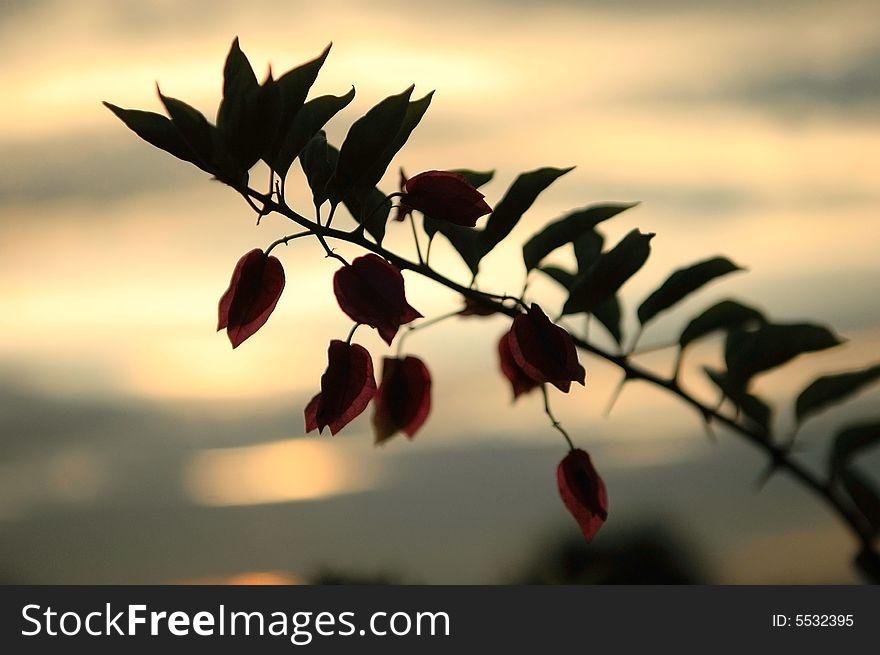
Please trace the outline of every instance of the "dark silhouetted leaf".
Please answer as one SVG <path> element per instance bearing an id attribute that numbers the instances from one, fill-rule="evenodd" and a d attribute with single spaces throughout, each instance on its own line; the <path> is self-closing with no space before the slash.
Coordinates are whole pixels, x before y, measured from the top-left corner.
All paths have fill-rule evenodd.
<path id="1" fill-rule="evenodd" d="M 771 409 L 763 400 L 745 391 L 735 380 L 731 380 L 727 374 L 704 366 L 704 371 L 716 386 L 722 391 L 723 395 L 727 398 L 766 435 L 769 430 L 771 415 Z"/>
<path id="2" fill-rule="evenodd" d="M 342 96 L 325 95 L 306 102 L 296 114 L 273 161 L 273 169 L 282 177 L 286 175 L 293 162 L 313 136 L 334 116 L 351 102 L 355 96 L 355 90 L 353 86 L 348 93 Z"/>
<path id="3" fill-rule="evenodd" d="M 845 467 L 851 459 L 861 451 L 880 445 L 880 422 L 875 422 L 849 426 L 841 431 L 835 436 L 829 462 L 832 478 Z"/>
<path id="4" fill-rule="evenodd" d="M 357 189 L 344 196 L 343 202 L 347 209 L 373 238 L 377 244 L 381 244 L 384 238 L 389 215 L 392 208 L 392 203 L 383 192 L 376 187 L 372 187 L 366 190 Z"/>
<path id="5" fill-rule="evenodd" d="M 159 96 L 174 125 L 189 147 L 212 172 L 218 170 L 215 161 L 215 138 L 213 134 L 214 129 L 199 111 L 182 101 L 163 95 L 159 90 Z"/>
<path id="6" fill-rule="evenodd" d="M 733 331 L 729 334 L 726 355 L 728 370 L 731 377 L 745 383 L 756 374 L 782 365 L 801 354 L 823 350 L 841 344 L 842 340 L 826 328 L 812 324 L 763 324 L 757 330 L 749 332 Z M 736 334 L 741 335 L 736 337 L 733 344 L 730 339 Z"/>
<path id="7" fill-rule="evenodd" d="M 312 193 L 315 206 L 320 206 L 326 198 L 325 189 L 327 183 L 335 169 L 336 161 L 338 157 L 338 151 L 327 143 L 326 136 L 323 131 L 319 131 L 307 144 L 300 155 L 300 163 Z"/>
<path id="8" fill-rule="evenodd" d="M 110 110 L 130 129 L 143 139 L 152 145 L 165 151 L 180 159 L 194 164 L 206 172 L 211 173 L 210 167 L 197 156 L 187 144 L 170 119 L 158 113 L 121 108 L 108 102 L 102 103 Z"/>
<path id="9" fill-rule="evenodd" d="M 233 41 L 224 66 L 223 97 L 219 106 L 217 116 L 217 127 L 222 131 L 241 122 L 241 114 L 246 98 L 258 90 L 259 84 L 250 62 L 240 48 L 239 40 L 237 36 Z"/>
<path id="10" fill-rule="evenodd" d="M 453 224 L 446 221 L 435 220 L 425 215 L 423 221 L 425 232 L 432 237 L 438 232 L 444 235 L 453 247 L 460 255 L 472 273 L 476 275 L 479 269 L 479 263 L 482 257 L 482 252 L 480 246 L 480 231 L 469 227 L 465 227 Z"/>
<path id="11" fill-rule="evenodd" d="M 616 295 L 608 298 L 597 305 L 593 310 L 592 314 L 606 329 L 618 345 L 621 345 L 623 337 L 621 326 L 621 310 L 619 300 Z"/>
<path id="12" fill-rule="evenodd" d="M 578 273 L 586 273 L 600 258 L 604 244 L 604 237 L 593 229 L 582 234 L 574 240 L 573 247 L 575 256 L 578 266 Z"/>
<path id="13" fill-rule="evenodd" d="M 502 199 L 498 202 L 488 220 L 480 238 L 481 246 L 484 255 L 489 252 L 512 231 L 523 215 L 532 205 L 539 194 L 549 186 L 555 180 L 573 169 L 573 167 L 562 169 L 547 167 L 519 175 Z"/>
<path id="14" fill-rule="evenodd" d="M 603 325 L 618 345 L 622 343 L 621 318 L 621 311 L 619 301 L 616 296 L 612 296 L 599 304 L 592 312 L 593 316 Z M 578 276 L 557 266 L 547 265 L 537 269 L 555 281 L 568 291 L 575 282 Z"/>
<path id="15" fill-rule="evenodd" d="M 715 257 L 675 271 L 638 307 L 637 314 L 640 322 L 643 326 L 661 312 L 668 309 L 709 282 L 719 277 L 742 269 L 724 257 Z"/>
<path id="16" fill-rule="evenodd" d="M 833 375 L 823 376 L 812 382 L 798 397 L 796 403 L 796 419 L 799 424 L 810 415 L 822 410 L 829 405 L 839 402 L 880 378 L 880 364 L 862 370 Z"/>
<path id="17" fill-rule="evenodd" d="M 639 203 L 626 203 L 624 204 L 611 204 L 595 205 L 575 211 L 549 224 L 525 243 L 522 250 L 524 262 L 527 270 L 535 268 L 543 258 L 556 249 L 568 243 L 574 242 L 577 238 L 586 232 L 593 232 L 593 228 L 599 223 L 609 219 L 624 211 L 633 207 Z"/>
<path id="18" fill-rule="evenodd" d="M 875 536 L 880 530 L 880 496 L 873 484 L 868 478 L 850 466 L 841 472 L 840 479 L 844 488 L 856 507 L 870 525 Z"/>
<path id="19" fill-rule="evenodd" d="M 716 331 L 742 327 L 751 323 L 761 323 L 765 320 L 762 314 L 757 310 L 733 300 L 724 300 L 707 309 L 688 324 L 679 338 L 679 346 L 683 349 L 693 341 Z"/>
<path id="20" fill-rule="evenodd" d="M 388 97 L 373 107 L 362 117 L 353 123 L 340 149 L 340 155 L 335 173 L 328 186 L 328 197 L 335 204 L 342 200 L 381 159 L 386 151 L 394 142 L 401 128 L 409 108 L 409 99 L 415 87 L 411 86 L 400 94 Z"/>
<path id="21" fill-rule="evenodd" d="M 250 63 L 240 48 L 237 37 L 233 42 L 224 67 L 223 97 L 217 115 L 217 128 L 223 137 L 226 148 L 242 169 L 248 170 L 255 164 L 269 147 L 275 136 L 279 124 L 281 104 L 280 92 L 276 82 L 270 76 L 263 85 L 259 85 Z"/>
<path id="22" fill-rule="evenodd" d="M 468 169 L 454 169 L 449 172 L 452 172 L 462 176 L 475 188 L 479 188 L 492 180 L 494 176 L 494 170 L 492 171 L 479 172 Z"/>
<path id="23" fill-rule="evenodd" d="M 540 267 L 537 269 L 555 281 L 568 291 L 576 278 L 574 274 L 556 266 L 549 265 Z"/>
<path id="24" fill-rule="evenodd" d="M 579 274 L 563 309 L 563 314 L 570 314 L 582 312 L 590 312 L 609 297 L 613 296 L 626 281 L 642 267 L 650 253 L 650 241 L 654 234 L 643 234 L 636 228 L 626 236 L 611 250 L 603 254 L 593 266 L 585 272 Z"/>
<path id="25" fill-rule="evenodd" d="M 280 100 L 280 107 L 276 138 L 274 140 L 274 147 L 270 148 L 264 158 L 268 164 L 273 165 L 278 159 L 281 147 L 283 146 L 297 114 L 303 106 L 310 90 L 315 81 L 320 70 L 330 51 L 332 44 L 329 44 L 318 57 L 295 68 L 282 75 L 277 81 Z M 291 157 L 284 171 L 288 170 L 294 158 Z M 276 169 L 279 174 L 284 174 Z"/>
<path id="26" fill-rule="evenodd" d="M 408 103 L 403 120 L 397 133 L 387 145 L 379 156 L 359 180 L 358 185 L 371 187 L 377 185 L 385 173 L 393 158 L 405 144 L 413 131 L 418 125 L 430 105 L 434 91 L 419 99 Z"/>

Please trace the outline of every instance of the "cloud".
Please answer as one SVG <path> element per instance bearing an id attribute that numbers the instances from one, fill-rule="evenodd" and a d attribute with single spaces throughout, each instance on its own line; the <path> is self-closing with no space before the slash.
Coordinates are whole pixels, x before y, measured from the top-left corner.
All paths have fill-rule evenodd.
<path id="1" fill-rule="evenodd" d="M 198 175 L 191 165 L 178 161 L 127 133 L 112 136 L 109 130 L 95 130 L 87 133 L 68 133 L 22 140 L 0 142 L 0 152 L 4 153 L 6 169 L 0 180 L 0 206 L 48 203 L 63 200 L 72 200 L 101 204 L 139 194 L 192 186 L 202 181 L 203 175 Z"/>
<path id="2" fill-rule="evenodd" d="M 880 48 L 864 48 L 839 60 L 820 63 L 801 59 L 777 64 L 758 70 L 739 70 L 721 75 L 721 79 L 707 83 L 702 82 L 688 86 L 682 84 L 646 94 L 645 101 L 666 104 L 686 105 L 690 108 L 700 104 L 734 107 L 739 106 L 772 114 L 783 119 L 794 120 L 820 115 L 852 119 L 876 120 L 880 106 Z"/>

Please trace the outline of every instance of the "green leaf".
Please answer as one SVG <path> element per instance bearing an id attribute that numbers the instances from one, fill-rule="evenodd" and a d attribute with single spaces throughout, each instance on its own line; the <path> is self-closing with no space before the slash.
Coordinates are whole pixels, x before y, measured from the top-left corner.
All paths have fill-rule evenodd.
<path id="1" fill-rule="evenodd" d="M 536 269 L 548 276 L 568 291 L 576 278 L 575 274 L 556 266 L 548 265 Z"/>
<path id="2" fill-rule="evenodd" d="M 170 119 L 158 113 L 121 108 L 108 102 L 102 103 L 112 112 L 130 129 L 148 143 L 167 152 L 180 159 L 194 164 L 207 172 L 212 172 L 208 166 L 192 151 Z"/>
<path id="3" fill-rule="evenodd" d="M 490 216 L 482 233 L 480 239 L 483 256 L 489 252 L 509 234 L 519 221 L 524 213 L 531 207 L 538 195 L 558 178 L 572 170 L 573 167 L 562 169 L 547 167 L 519 175 L 502 199 L 498 202 Z"/>
<path id="4" fill-rule="evenodd" d="M 353 86 L 349 92 L 341 96 L 325 95 L 306 102 L 295 115 L 273 160 L 272 167 L 280 177 L 285 177 L 293 162 L 300 154 L 306 145 L 330 119 L 349 104 L 355 98 L 355 90 Z"/>
<path id="5" fill-rule="evenodd" d="M 583 233 L 592 231 L 597 224 L 613 217 L 625 210 L 634 207 L 637 203 L 615 204 L 596 205 L 575 211 L 562 218 L 550 223 L 523 245 L 523 258 L 527 271 L 536 267 L 540 261 L 554 250 L 568 243 L 573 242 Z"/>
<path id="6" fill-rule="evenodd" d="M 312 193 L 314 205 L 318 207 L 326 200 L 325 191 L 326 185 L 335 168 L 338 151 L 328 145 L 325 133 L 321 130 L 312 138 L 302 150 L 300 157 L 300 163 Z"/>
<path id="7" fill-rule="evenodd" d="M 360 179 L 358 185 L 370 187 L 377 185 L 380 181 L 394 157 L 404 145 L 428 109 L 434 92 L 433 91 L 419 99 L 408 103 L 403 120 L 397 133 L 378 157 Z"/>
<path id="8" fill-rule="evenodd" d="M 763 324 L 756 331 L 742 333 L 733 345 L 728 337 L 729 352 L 726 352 L 728 371 L 733 378 L 745 383 L 755 375 L 762 372 L 782 365 L 801 354 L 823 350 L 841 344 L 842 340 L 825 327 L 812 324 Z M 738 331 L 731 331 L 731 336 Z"/>
<path id="9" fill-rule="evenodd" d="M 492 171 L 479 172 L 468 169 L 454 169 L 449 172 L 452 172 L 462 176 L 475 188 L 480 188 L 492 180 L 494 176 L 494 170 Z"/>
<path id="10" fill-rule="evenodd" d="M 704 366 L 704 371 L 713 383 L 721 390 L 724 396 L 730 400 L 765 435 L 769 432 L 770 421 L 772 412 L 770 408 L 763 400 L 747 392 L 735 381 L 726 374 Z"/>
<path id="11" fill-rule="evenodd" d="M 715 331 L 741 327 L 753 323 L 760 323 L 765 321 L 764 317 L 760 311 L 733 300 L 728 299 L 711 306 L 689 323 L 679 337 L 679 346 L 683 349 L 692 342 Z"/>
<path id="12" fill-rule="evenodd" d="M 637 314 L 640 322 L 643 326 L 661 312 L 670 308 L 709 282 L 717 278 L 742 269 L 726 258 L 718 256 L 675 271 L 638 307 Z"/>
<path id="13" fill-rule="evenodd" d="M 600 258 L 604 244 L 604 237 L 593 229 L 582 234 L 574 240 L 573 247 L 575 256 L 578 266 L 579 273 L 586 273 Z"/>
<path id="14" fill-rule="evenodd" d="M 880 496 L 873 484 L 868 478 L 850 466 L 841 472 L 840 479 L 844 488 L 856 507 L 870 525 L 875 536 L 880 530 Z"/>
<path id="15" fill-rule="evenodd" d="M 590 312 L 602 302 L 614 295 L 623 284 L 642 267 L 650 253 L 650 240 L 654 237 L 653 233 L 643 234 L 636 228 L 620 241 L 613 249 L 602 255 L 594 265 L 585 272 L 580 273 L 563 308 L 563 315 L 584 312 Z"/>
<path id="16" fill-rule="evenodd" d="M 832 477 L 836 477 L 839 471 L 845 467 L 855 455 L 866 449 L 880 445 L 880 421 L 849 426 L 837 433 L 833 443 L 829 463 Z"/>
<path id="17" fill-rule="evenodd" d="M 411 86 L 402 93 L 388 97 L 373 107 L 362 117 L 353 123 L 340 149 L 340 155 L 335 173 L 328 186 L 328 196 L 335 205 L 363 179 L 380 160 L 388 148 L 394 143 L 406 117 L 409 107 L 409 99 L 415 87 Z"/>
<path id="18" fill-rule="evenodd" d="M 274 164 L 278 157 L 287 135 L 290 130 L 296 116 L 304 104 L 309 92 L 317 77 L 332 47 L 332 42 L 322 52 L 318 57 L 290 70 L 281 76 L 277 81 L 280 98 L 280 109 L 274 146 L 269 149 L 264 159 L 270 166 Z M 292 156 L 284 173 L 293 161 Z M 276 169 L 279 174 L 283 174 Z"/>
<path id="19" fill-rule="evenodd" d="M 863 370 L 832 375 L 822 376 L 811 383 L 798 397 L 796 403 L 796 418 L 798 425 L 810 415 L 822 410 L 829 405 L 839 402 L 880 378 L 880 363 Z"/>

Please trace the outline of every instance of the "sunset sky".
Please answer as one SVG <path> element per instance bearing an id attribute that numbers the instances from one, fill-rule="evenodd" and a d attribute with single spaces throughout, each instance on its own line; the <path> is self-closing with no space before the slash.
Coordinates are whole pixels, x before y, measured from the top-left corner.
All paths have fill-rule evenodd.
<path id="1" fill-rule="evenodd" d="M 398 172 L 461 167 L 497 171 L 484 193 L 494 205 L 518 173 L 543 166 L 578 167 L 548 189 L 504 244 L 485 260 L 481 289 L 518 293 L 524 274 L 519 247 L 540 226 L 572 209 L 601 201 L 642 201 L 602 228 L 611 244 L 635 227 L 656 233 L 651 260 L 621 293 L 631 335 L 635 307 L 672 269 L 720 253 L 745 267 L 657 320 L 641 340 L 646 347 L 671 342 L 693 315 L 725 296 L 748 301 L 782 322 L 808 320 L 832 325 L 847 344 L 758 379 L 757 390 L 775 402 L 778 426 L 791 426 L 791 400 L 817 373 L 854 368 L 880 360 L 880 256 L 880 11 L 875 1 L 756 1 L 479 2 L 85 1 L 0 3 L 0 167 L 0 255 L 0 579 L 40 582 L 152 582 L 271 569 L 306 577 L 321 567 L 393 570 L 416 582 L 503 582 L 547 537 L 577 530 L 556 496 L 554 467 L 565 451 L 534 394 L 514 404 L 497 368 L 495 345 L 507 322 L 501 318 L 447 322 L 407 338 L 407 349 L 425 360 L 434 375 L 434 412 L 418 438 L 373 449 L 368 418 L 359 419 L 342 437 L 303 437 L 302 408 L 318 388 L 330 338 L 344 338 L 351 326 L 332 296 L 331 278 L 338 264 L 304 239 L 278 250 L 287 271 L 287 287 L 268 325 L 234 352 L 216 328 L 217 302 L 240 255 L 295 230 L 277 215 L 255 226 L 253 213 L 233 192 L 136 138 L 100 104 L 161 111 L 155 89 L 190 102 L 213 120 L 221 90 L 223 58 L 236 34 L 261 79 L 270 66 L 276 74 L 314 57 L 331 41 L 334 46 L 311 95 L 357 90 L 356 100 L 327 127 L 330 141 L 340 144 L 350 123 L 381 99 L 414 83 L 416 98 L 436 89 L 431 108 L 384 178 L 383 190 L 395 191 Z M 763 461 L 729 434 L 709 444 L 696 418 L 670 398 L 640 385 L 627 388 L 608 419 L 601 416 L 619 376 L 612 367 L 582 355 L 589 385 L 552 397 L 558 416 L 605 474 L 613 504 L 607 539 L 651 519 L 682 533 L 706 559 L 712 579 L 727 582 L 852 581 L 849 539 L 818 501 L 786 480 L 773 480 L 759 496 L 753 489 Z M 831 429 L 847 419 L 876 417 L 876 390 L 806 427 L 806 456 L 820 462 Z M 456 295 L 407 273 L 407 298 L 427 318 L 459 305 Z M 689 353 L 685 382 L 696 394 L 712 398 L 698 365 L 720 360 L 715 341 Z M 465 266 L 439 237 L 431 261 L 453 279 L 468 282 Z M 552 284 L 536 277 L 529 293 L 555 312 L 564 299 Z M 307 211 L 309 198 L 296 163 L 288 183 L 293 205 Z M 408 228 L 390 224 L 387 246 L 413 257 Z M 390 351 L 371 330 L 357 335 L 377 360 Z M 640 356 L 644 365 L 667 372 L 672 351 Z M 215 557 L 197 558 L 193 550 L 221 540 Z M 354 258 L 358 250 L 342 243 L 339 252 Z M 344 539 L 362 544 L 352 556 Z M 790 544 L 809 544 L 792 558 Z"/>

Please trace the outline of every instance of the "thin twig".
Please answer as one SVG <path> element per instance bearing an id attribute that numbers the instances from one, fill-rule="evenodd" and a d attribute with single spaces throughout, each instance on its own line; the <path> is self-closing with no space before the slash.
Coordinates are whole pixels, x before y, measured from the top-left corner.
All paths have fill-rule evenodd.
<path id="1" fill-rule="evenodd" d="M 553 428 L 560 432 L 566 441 L 571 451 L 576 449 L 571 439 L 566 431 L 552 413 L 549 402 L 549 398 L 545 382 L 540 385 L 542 393 L 544 405 L 544 410 L 551 422 Z"/>
<path id="2" fill-rule="evenodd" d="M 289 241 L 297 239 L 303 237 L 309 236 L 313 234 L 311 231 L 307 230 L 302 232 L 297 233 L 278 239 L 269 245 L 265 252 L 266 255 L 269 255 L 273 249 L 277 246 L 282 244 L 287 245 Z"/>

